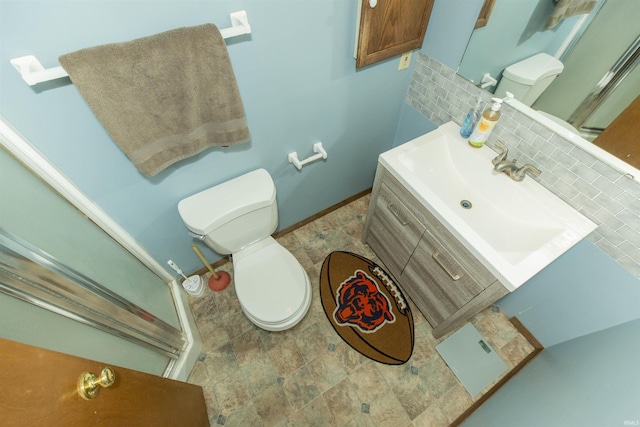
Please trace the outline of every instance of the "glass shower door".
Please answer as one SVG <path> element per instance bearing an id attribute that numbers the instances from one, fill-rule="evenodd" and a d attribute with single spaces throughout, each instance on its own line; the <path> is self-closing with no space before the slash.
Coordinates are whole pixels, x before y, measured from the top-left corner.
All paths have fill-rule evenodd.
<path id="1" fill-rule="evenodd" d="M 165 373 L 179 356 L 186 343 L 168 284 L 154 273 L 4 149 L 0 151 L 0 337 L 158 375 Z"/>

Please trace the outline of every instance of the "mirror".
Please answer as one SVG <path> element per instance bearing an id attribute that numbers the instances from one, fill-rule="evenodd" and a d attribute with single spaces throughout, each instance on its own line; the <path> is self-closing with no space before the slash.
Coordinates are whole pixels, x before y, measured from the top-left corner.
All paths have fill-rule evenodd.
<path id="1" fill-rule="evenodd" d="M 592 13 L 573 16 L 563 20 L 551 29 L 545 29 L 545 23 L 557 3 L 552 0 L 520 0 L 516 2 L 508 1 L 497 1 L 486 26 L 474 30 L 457 73 L 478 85 L 486 72 L 499 80 L 505 67 L 541 52 L 560 58 L 564 65 L 564 70 L 531 106 L 519 104 L 516 108 L 555 130 L 554 123 L 540 118 L 539 110 L 581 126 L 580 137 L 570 137 L 572 141 L 597 157 L 615 167 L 633 175 L 636 180 L 640 180 L 640 164 L 629 164 L 625 155 L 618 160 L 590 142 L 618 116 L 640 93 L 640 68 L 632 66 L 639 62 L 640 50 L 636 44 L 635 57 L 630 55 L 631 66 L 627 69 L 621 82 L 616 82 L 614 89 L 589 115 L 579 114 L 588 106 L 593 91 L 601 79 L 627 50 L 640 40 L 640 30 L 636 18 L 640 13 L 640 2 L 633 0 L 599 0 Z M 488 87 L 492 93 L 496 87 Z"/>

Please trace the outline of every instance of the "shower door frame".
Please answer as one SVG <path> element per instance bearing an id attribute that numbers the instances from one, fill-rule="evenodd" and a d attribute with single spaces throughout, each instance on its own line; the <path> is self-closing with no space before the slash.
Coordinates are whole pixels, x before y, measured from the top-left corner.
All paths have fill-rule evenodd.
<path id="1" fill-rule="evenodd" d="M 636 38 L 611 68 L 601 79 L 567 120 L 586 138 L 591 140 L 598 136 L 605 129 L 588 127 L 583 126 L 588 120 L 606 100 L 619 86 L 624 80 L 640 63 L 640 33 Z"/>
<path id="2" fill-rule="evenodd" d="M 131 336 L 124 338 L 134 342 L 139 339 L 139 344 L 148 348 L 153 348 L 161 354 L 170 355 L 171 361 L 162 376 L 169 378 L 186 381 L 200 354 L 202 342 L 185 293 L 173 276 L 151 257 L 149 253 L 95 203 L 91 200 L 63 175 L 14 128 L 0 115 L 0 144 L 36 176 L 46 183 L 120 245 L 150 271 L 165 282 L 169 289 L 180 324 L 183 341 L 179 345 L 174 333 L 155 327 L 156 337 L 144 336 L 155 328 L 145 328 L 141 322 L 142 331 L 133 332 Z M 19 241 L 17 245 L 9 239 L 4 239 L 12 248 L 5 252 L 22 258 L 20 262 L 34 261 L 43 268 L 55 272 L 58 280 L 74 284 L 83 289 L 99 289 L 101 285 L 81 280 L 62 265 L 47 264 L 46 254 L 39 253 L 37 248 L 26 248 Z M 137 307 L 114 294 L 105 293 L 106 301 L 111 298 L 112 308 L 118 305 L 125 311 L 141 314 Z M 109 332 L 117 336 L 122 333 L 116 327 Z M 94 328 L 105 330 L 109 326 L 94 324 Z M 28 300 L 29 295 L 22 295 L 19 299 Z M 43 309 L 48 303 L 41 301 L 40 305 Z M 49 305 L 48 309 L 55 312 L 53 305 Z M 21 281 L 17 274 L 13 280 Z M 85 324 L 91 323 L 85 318 Z M 29 302 L 36 303 L 35 299 Z"/>

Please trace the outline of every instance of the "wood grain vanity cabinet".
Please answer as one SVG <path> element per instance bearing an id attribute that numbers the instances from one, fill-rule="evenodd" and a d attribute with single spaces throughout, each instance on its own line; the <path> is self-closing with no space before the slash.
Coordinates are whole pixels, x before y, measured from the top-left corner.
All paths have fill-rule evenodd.
<path id="1" fill-rule="evenodd" d="M 434 0 L 361 0 L 361 16 L 357 50 L 356 69 L 421 47 L 432 10 Z"/>
<path id="2" fill-rule="evenodd" d="M 375 179 L 363 237 L 363 241 L 369 245 L 406 294 L 423 314 L 434 329 L 433 334 L 437 339 L 459 326 L 506 294 L 507 290 L 426 208 L 379 163 Z"/>
<path id="3" fill-rule="evenodd" d="M 421 237 L 425 230 L 425 225 L 411 212 L 417 212 L 420 207 L 411 205 L 416 200 L 403 198 L 402 188 L 394 181 L 388 181 L 381 184 L 374 201 L 373 197 L 369 209 L 375 213 L 369 216 L 366 231 L 368 244 L 384 262 L 389 272 L 396 277 L 399 277 L 417 246 Z M 396 195 L 404 199 L 407 205 L 401 201 Z"/>

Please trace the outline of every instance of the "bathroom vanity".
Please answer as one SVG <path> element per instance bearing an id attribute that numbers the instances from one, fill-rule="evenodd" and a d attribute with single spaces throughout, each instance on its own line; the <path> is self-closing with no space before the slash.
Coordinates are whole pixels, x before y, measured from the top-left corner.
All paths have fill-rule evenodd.
<path id="1" fill-rule="evenodd" d="M 529 177 L 521 182 L 512 181 L 506 174 L 494 172 L 491 160 L 496 154 L 489 147 L 472 148 L 458 134 L 458 125 L 450 122 L 427 134 L 382 154 L 377 167 L 363 238 L 432 326 L 434 336 L 438 338 L 453 330 L 509 292 L 514 290 L 595 229 L 596 225 Z"/>
<path id="2" fill-rule="evenodd" d="M 432 334 L 437 338 L 454 329 L 507 293 L 507 288 L 490 272 L 417 200 L 380 164 L 376 173 L 363 239 L 377 255 L 434 329 Z"/>

